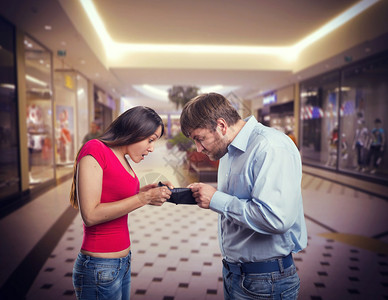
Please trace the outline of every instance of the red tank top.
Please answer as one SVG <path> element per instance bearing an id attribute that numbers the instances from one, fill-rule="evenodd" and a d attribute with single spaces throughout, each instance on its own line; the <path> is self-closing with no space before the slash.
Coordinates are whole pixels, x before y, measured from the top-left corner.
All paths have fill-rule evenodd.
<path id="1" fill-rule="evenodd" d="M 122 165 L 119 160 L 110 148 L 98 140 L 94 139 L 86 143 L 81 150 L 77 162 L 85 156 L 90 155 L 94 157 L 101 167 L 103 171 L 101 203 L 114 202 L 134 195 L 139 192 L 139 181 L 136 175 L 133 178 Z M 86 251 L 95 252 L 117 252 L 125 249 L 130 246 L 130 239 L 128 225 L 128 214 L 116 219 L 103 223 L 89 227 L 83 226 L 84 232 L 82 245 L 81 249 Z"/>

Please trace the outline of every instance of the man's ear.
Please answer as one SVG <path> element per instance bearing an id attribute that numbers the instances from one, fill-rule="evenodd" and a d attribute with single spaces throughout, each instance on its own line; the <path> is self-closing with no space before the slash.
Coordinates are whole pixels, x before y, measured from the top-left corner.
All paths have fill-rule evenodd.
<path id="1" fill-rule="evenodd" d="M 217 121 L 217 126 L 216 130 L 219 130 L 222 135 L 225 135 L 227 131 L 228 127 L 228 125 L 226 121 L 222 118 L 218 118 Z"/>

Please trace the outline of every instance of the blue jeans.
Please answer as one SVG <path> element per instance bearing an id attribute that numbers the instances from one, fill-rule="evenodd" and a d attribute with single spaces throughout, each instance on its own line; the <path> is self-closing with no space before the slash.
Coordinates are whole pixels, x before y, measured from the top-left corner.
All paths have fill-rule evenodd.
<path id="1" fill-rule="evenodd" d="M 105 258 L 96 258 L 79 253 L 74 265 L 72 278 L 77 300 L 105 299 L 113 300 L 130 299 L 130 288 L 131 270 L 130 266 L 131 260 L 131 251 L 126 257 L 109 259 Z"/>
<path id="2" fill-rule="evenodd" d="M 300 280 L 298 274 L 297 274 L 295 265 L 292 265 L 285 269 L 282 273 L 279 271 L 270 273 L 252 274 L 242 274 L 240 275 L 229 272 L 224 266 L 223 268 L 224 294 L 224 300 L 262 299 L 286 300 L 297 299 L 300 286 Z"/>

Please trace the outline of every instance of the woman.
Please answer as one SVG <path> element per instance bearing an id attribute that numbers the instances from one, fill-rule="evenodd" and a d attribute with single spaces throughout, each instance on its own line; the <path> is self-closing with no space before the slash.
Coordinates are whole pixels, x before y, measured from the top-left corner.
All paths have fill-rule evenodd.
<path id="1" fill-rule="evenodd" d="M 155 184 L 151 184 L 139 189 L 139 181 L 127 158 L 128 156 L 134 164 L 142 161 L 154 148 L 154 144 L 164 133 L 163 123 L 159 115 L 152 109 L 145 107 L 134 107 L 121 114 L 99 138 L 88 141 L 80 150 L 74 165 L 74 175 L 70 200 L 72 206 L 79 209 L 83 222 L 84 232 L 82 246 L 74 265 L 73 272 L 73 283 L 77 299 L 130 299 L 130 263 L 131 257 L 129 232 L 127 221 L 128 213 L 147 204 L 160 206 L 169 198 L 171 193 L 167 187 L 159 187 Z"/>

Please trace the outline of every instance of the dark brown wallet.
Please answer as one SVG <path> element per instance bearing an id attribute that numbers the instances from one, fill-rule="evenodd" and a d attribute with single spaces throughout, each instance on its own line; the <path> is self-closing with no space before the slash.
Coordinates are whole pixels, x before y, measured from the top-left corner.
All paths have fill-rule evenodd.
<path id="1" fill-rule="evenodd" d="M 167 202 L 175 203 L 176 204 L 181 204 L 196 205 L 197 203 L 194 197 L 193 198 L 192 192 L 190 188 L 176 188 L 170 189 L 169 187 L 169 189 L 172 193 L 169 199 L 167 199 Z M 166 186 L 166 185 L 160 182 L 157 184 L 160 186 Z"/>

